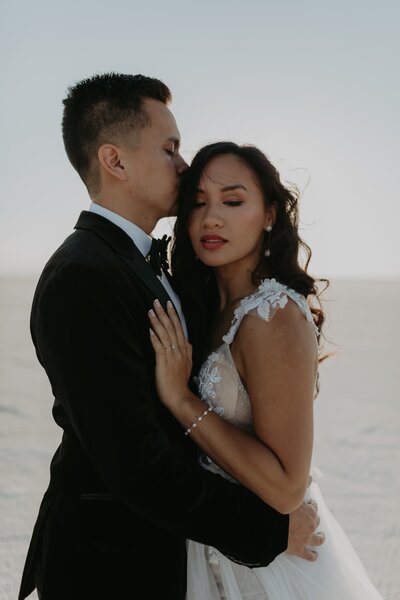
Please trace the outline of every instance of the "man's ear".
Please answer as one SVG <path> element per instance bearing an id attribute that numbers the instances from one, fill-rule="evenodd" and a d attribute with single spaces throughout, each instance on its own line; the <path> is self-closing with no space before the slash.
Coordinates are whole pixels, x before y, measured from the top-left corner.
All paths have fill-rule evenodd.
<path id="1" fill-rule="evenodd" d="M 98 150 L 98 158 L 101 165 L 104 170 L 110 175 L 122 181 L 124 181 L 128 178 L 121 160 L 120 151 L 118 147 L 111 144 L 103 144 Z"/>

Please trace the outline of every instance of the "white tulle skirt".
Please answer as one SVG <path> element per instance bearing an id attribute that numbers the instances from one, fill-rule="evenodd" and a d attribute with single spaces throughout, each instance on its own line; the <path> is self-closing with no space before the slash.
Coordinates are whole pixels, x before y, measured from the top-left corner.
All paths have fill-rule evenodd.
<path id="1" fill-rule="evenodd" d="M 317 484 L 313 481 L 307 491 L 307 500 L 313 498 L 318 504 L 318 510 L 321 520 L 320 529 L 326 533 L 326 542 L 318 548 L 318 559 L 313 563 L 285 553 L 281 554 L 267 567 L 250 569 L 232 562 L 217 550 L 190 540 L 188 542 L 188 577 L 187 600 L 379 600 L 383 598 L 370 581 L 366 572 L 348 538 L 325 504 Z"/>

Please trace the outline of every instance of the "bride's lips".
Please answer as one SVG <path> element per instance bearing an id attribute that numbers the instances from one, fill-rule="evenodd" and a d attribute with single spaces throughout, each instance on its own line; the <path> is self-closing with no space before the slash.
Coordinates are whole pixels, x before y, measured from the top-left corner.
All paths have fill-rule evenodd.
<path id="1" fill-rule="evenodd" d="M 200 241 L 203 248 L 209 250 L 215 250 L 222 247 L 227 241 L 228 240 L 226 240 L 220 236 L 216 235 L 205 235 L 201 237 Z"/>

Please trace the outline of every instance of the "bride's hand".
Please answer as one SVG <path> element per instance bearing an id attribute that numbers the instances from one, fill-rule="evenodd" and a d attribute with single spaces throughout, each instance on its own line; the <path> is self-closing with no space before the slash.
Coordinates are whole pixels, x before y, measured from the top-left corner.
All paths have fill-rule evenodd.
<path id="1" fill-rule="evenodd" d="M 192 347 L 185 337 L 180 320 L 171 302 L 167 302 L 167 314 L 164 310 L 158 300 L 155 300 L 153 309 L 149 311 L 150 327 L 150 338 L 156 357 L 156 369 L 155 376 L 157 389 L 161 402 L 171 409 L 177 403 L 183 400 L 188 391 L 188 382 L 192 367 Z"/>

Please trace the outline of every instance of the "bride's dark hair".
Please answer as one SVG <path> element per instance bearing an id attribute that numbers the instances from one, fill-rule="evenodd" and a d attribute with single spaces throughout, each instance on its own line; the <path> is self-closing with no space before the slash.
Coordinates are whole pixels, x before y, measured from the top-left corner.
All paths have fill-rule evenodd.
<path id="1" fill-rule="evenodd" d="M 318 298 L 317 280 L 329 283 L 324 279 L 315 280 L 307 271 L 311 257 L 311 249 L 300 237 L 298 231 L 298 205 L 299 193 L 296 187 L 285 187 L 282 183 L 278 172 L 265 155 L 256 147 L 249 145 L 240 146 L 232 142 L 217 142 L 204 147 L 196 154 L 190 167 L 183 173 L 178 201 L 177 219 L 174 230 L 174 239 L 172 251 L 172 270 L 177 289 L 186 306 L 192 306 L 196 313 L 196 318 L 201 320 L 204 334 L 218 306 L 218 293 L 213 268 L 207 266 L 197 259 L 193 250 L 188 233 L 188 226 L 200 179 L 206 169 L 208 163 L 216 156 L 230 154 L 237 157 L 254 172 L 262 192 L 266 206 L 276 205 L 276 219 L 271 235 L 271 254 L 267 258 L 264 253 L 267 247 L 268 234 L 265 233 L 262 253 L 258 264 L 252 275 L 254 285 L 258 286 L 264 277 L 273 278 L 295 290 L 309 300 Z M 320 329 L 324 320 L 324 314 L 319 304 L 318 308 L 314 303 L 312 310 L 316 324 Z M 304 266 L 300 266 L 300 255 L 302 251 Z"/>

